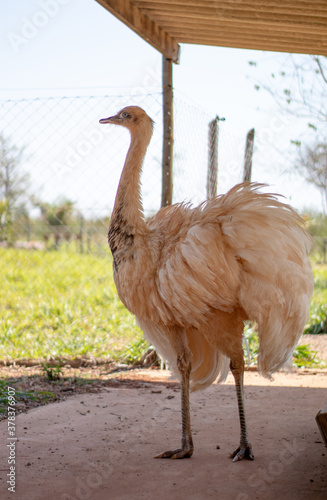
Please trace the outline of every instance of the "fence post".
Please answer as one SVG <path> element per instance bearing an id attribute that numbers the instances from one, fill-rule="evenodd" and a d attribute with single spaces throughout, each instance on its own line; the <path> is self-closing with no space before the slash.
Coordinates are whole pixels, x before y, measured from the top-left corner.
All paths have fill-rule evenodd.
<path id="1" fill-rule="evenodd" d="M 90 253 L 91 253 L 91 232 L 89 229 L 87 232 L 87 252 Z"/>
<path id="2" fill-rule="evenodd" d="M 161 207 L 167 206 L 172 204 L 173 186 L 173 108 L 173 93 L 172 70 L 172 60 L 168 59 L 163 56 L 162 78 L 163 90 L 163 144 L 162 167 L 162 190 Z"/>
<path id="3" fill-rule="evenodd" d="M 26 218 L 26 222 L 27 238 L 27 242 L 30 242 L 31 240 L 31 226 L 29 214 L 27 214 Z"/>
<path id="4" fill-rule="evenodd" d="M 208 159 L 207 182 L 206 188 L 207 194 L 207 199 L 213 198 L 217 195 L 218 175 L 218 140 L 219 124 L 219 120 L 223 121 L 226 119 L 217 117 L 209 123 L 209 143 L 208 148 L 209 152 Z"/>
<path id="5" fill-rule="evenodd" d="M 80 252 L 83 253 L 84 253 L 84 244 L 83 240 L 84 236 L 84 219 L 83 214 L 81 214 L 79 215 L 80 221 L 80 231 L 79 235 L 80 243 Z"/>
<path id="6" fill-rule="evenodd" d="M 251 129 L 247 134 L 245 151 L 244 159 L 243 180 L 243 182 L 250 181 L 251 181 L 252 169 L 252 163 L 253 151 L 254 141 L 255 129 Z"/>

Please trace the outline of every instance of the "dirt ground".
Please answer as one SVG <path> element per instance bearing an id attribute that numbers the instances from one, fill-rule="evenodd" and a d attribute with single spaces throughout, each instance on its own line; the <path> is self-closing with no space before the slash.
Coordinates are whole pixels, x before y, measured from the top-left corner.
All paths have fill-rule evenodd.
<path id="1" fill-rule="evenodd" d="M 327 452 L 315 421 L 315 416 L 319 410 L 327 405 L 327 370 L 300 370 L 292 374 L 277 374 L 273 383 L 250 371 L 245 373 L 247 422 L 255 460 L 232 463 L 228 456 L 238 445 L 239 437 L 238 413 L 233 381 L 230 375 L 225 383 L 191 395 L 191 412 L 195 451 L 192 459 L 178 460 L 154 460 L 154 455 L 173 447 L 178 447 L 180 442 L 180 392 L 178 383 L 169 379 L 169 372 L 154 370 L 137 370 L 120 373 L 93 392 L 77 393 L 63 400 L 35 408 L 17 416 L 15 422 L 15 442 L 8 434 L 8 422 L 4 419 L 0 424 L 1 448 L 0 499 L 39 500 L 99 500 L 202 499 L 240 500 L 311 499 L 318 500 L 327 499 Z M 16 463 L 15 493 L 8 492 L 8 457 L 14 455 Z"/>

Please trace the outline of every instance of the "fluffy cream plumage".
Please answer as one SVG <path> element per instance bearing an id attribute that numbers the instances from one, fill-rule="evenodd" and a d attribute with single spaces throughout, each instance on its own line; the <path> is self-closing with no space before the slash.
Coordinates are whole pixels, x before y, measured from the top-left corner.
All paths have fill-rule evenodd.
<path id="1" fill-rule="evenodd" d="M 245 320 L 257 321 L 260 343 L 258 363 L 262 374 L 269 377 L 287 362 L 304 328 L 313 287 L 312 271 L 307 255 L 312 243 L 300 217 L 290 206 L 279 201 L 276 195 L 260 192 L 263 185 L 252 183 L 238 184 L 227 193 L 195 207 L 188 204 L 179 204 L 162 209 L 146 223 L 143 216 L 139 183 L 142 163 L 152 132 L 152 122 L 142 109 L 129 106 L 116 115 L 101 122 L 123 125 L 131 131 L 131 142 L 118 189 L 109 232 L 109 241 L 114 260 L 114 276 L 119 296 L 128 309 L 135 315 L 146 336 L 181 377 L 184 398 L 183 415 L 188 413 L 188 382 L 194 390 L 207 387 L 219 376 L 220 382 L 227 376 L 229 364 L 235 377 L 241 420 L 241 445 L 233 455 L 234 460 L 254 457 L 246 436 L 245 421 L 242 429 L 242 380 L 243 368 L 242 333 Z M 183 424 L 182 449 L 166 453 L 159 456 L 178 458 L 192 455 L 193 447 L 189 425 Z"/>
<path id="2" fill-rule="evenodd" d="M 213 352 L 207 346 L 208 340 L 200 327 L 212 320 L 215 310 L 232 313 L 238 304 L 243 308 L 248 319 L 257 322 L 260 342 L 258 362 L 260 372 L 268 377 L 287 362 L 304 328 L 313 287 L 312 271 L 307 255 L 311 245 L 311 238 L 304 229 L 302 218 L 288 205 L 280 202 L 275 195 L 258 192 L 262 185 L 248 183 L 238 185 L 225 194 L 194 208 L 187 205 L 176 205 L 161 212 L 147 223 L 150 230 L 163 245 L 160 255 L 160 266 L 155 263 L 155 294 L 152 288 L 147 290 L 141 300 L 147 303 L 148 312 L 138 315 L 138 304 L 132 306 L 146 334 L 155 345 L 161 344 L 158 330 L 161 321 L 165 324 L 177 324 L 186 328 L 197 329 L 198 340 L 193 342 L 192 356 L 200 358 L 199 351 L 203 352 L 202 371 L 192 366 L 191 381 L 195 388 L 203 388 L 211 384 L 220 371 L 211 369 Z M 216 337 L 212 346 L 226 356 L 226 349 L 220 340 L 219 323 L 215 325 Z M 159 350 L 168 359 L 171 366 L 176 367 L 175 355 L 159 345 Z M 171 245 L 175 233 L 182 236 Z M 220 356 L 215 353 L 217 367 Z M 158 310 L 162 313 L 160 318 L 156 316 Z M 224 369 L 221 381 L 227 375 Z M 226 363 L 221 363 L 222 369 L 226 368 Z M 137 303 L 141 297 L 137 294 Z"/>

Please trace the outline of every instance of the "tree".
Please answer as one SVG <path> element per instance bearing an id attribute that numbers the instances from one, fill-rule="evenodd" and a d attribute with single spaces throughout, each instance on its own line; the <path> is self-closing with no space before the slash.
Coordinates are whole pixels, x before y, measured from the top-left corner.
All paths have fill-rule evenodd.
<path id="1" fill-rule="evenodd" d="M 318 142 L 311 146 L 304 146 L 304 153 L 303 148 L 299 151 L 297 168 L 307 181 L 315 185 L 322 195 L 322 201 L 325 214 L 327 209 L 327 144 Z"/>
<path id="2" fill-rule="evenodd" d="M 297 147 L 295 166 L 300 174 L 309 182 L 313 184 L 320 192 L 322 196 L 324 212 L 327 208 L 327 56 L 288 54 L 277 72 L 270 73 L 270 77 L 265 81 L 254 85 L 257 90 L 263 89 L 271 95 L 282 111 L 297 117 L 307 119 L 307 129 L 304 136 L 292 139 L 291 143 Z M 251 61 L 249 65 L 256 67 L 258 63 Z"/>
<path id="3" fill-rule="evenodd" d="M 19 208 L 21 212 L 28 198 L 29 178 L 28 174 L 22 172 L 21 167 L 21 163 L 24 150 L 10 144 L 9 140 L 0 134 L 0 241 L 4 240 L 11 243 L 13 239 L 12 229 L 14 217 L 14 211 Z"/>
<path id="4" fill-rule="evenodd" d="M 270 73 L 270 77 L 266 81 L 257 82 L 255 86 L 256 90 L 265 90 L 272 96 L 283 112 L 291 114 L 295 116 L 308 119 L 307 125 L 311 130 L 321 132 L 326 136 L 327 110 L 327 57 L 323 56 L 287 54 L 283 63 L 281 63 L 278 71 Z M 253 67 L 259 67 L 259 63 L 251 61 L 248 63 Z"/>
<path id="5" fill-rule="evenodd" d="M 46 229 L 44 235 L 44 239 L 48 241 L 51 233 L 54 237 L 55 243 L 55 248 L 59 249 L 59 244 L 62 239 L 69 241 L 73 233 L 73 224 L 75 216 L 75 211 L 74 202 L 65 198 L 61 198 L 55 203 L 50 203 L 39 201 L 34 202 L 40 209 L 42 218 L 45 223 Z"/>

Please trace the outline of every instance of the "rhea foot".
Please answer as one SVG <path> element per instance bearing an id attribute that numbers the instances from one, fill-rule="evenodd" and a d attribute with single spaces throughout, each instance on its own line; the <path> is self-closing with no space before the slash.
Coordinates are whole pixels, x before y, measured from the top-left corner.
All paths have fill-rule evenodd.
<path id="1" fill-rule="evenodd" d="M 192 456 L 193 452 L 193 447 L 189 448 L 184 448 L 178 449 L 171 451 L 167 451 L 160 454 L 154 457 L 155 458 L 163 458 L 178 459 L 189 458 Z"/>
<path id="2" fill-rule="evenodd" d="M 254 456 L 252 450 L 251 443 L 246 443 L 248 444 L 240 445 L 231 455 L 230 453 L 230 458 L 232 458 L 233 462 L 236 462 L 243 459 L 254 460 Z"/>

